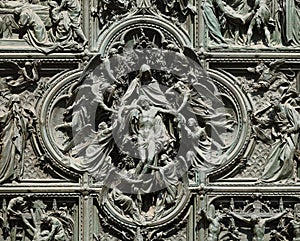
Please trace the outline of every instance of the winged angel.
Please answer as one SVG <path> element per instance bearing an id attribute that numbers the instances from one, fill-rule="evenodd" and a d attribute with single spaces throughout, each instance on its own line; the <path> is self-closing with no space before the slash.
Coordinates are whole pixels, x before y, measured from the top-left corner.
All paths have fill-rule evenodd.
<path id="1" fill-rule="evenodd" d="M 138 209 L 140 213 L 150 208 L 143 208 L 146 202 L 144 194 L 156 192 L 155 197 L 149 201 L 157 207 L 156 218 L 162 211 L 162 206 L 175 202 L 178 191 L 179 183 L 185 183 L 189 177 L 185 175 L 189 169 L 193 173 L 218 167 L 226 161 L 224 154 L 230 143 L 225 143 L 222 136 L 224 132 L 233 131 L 235 124 L 234 117 L 226 111 L 220 94 L 210 79 L 203 75 L 203 70 L 187 63 L 187 57 L 182 53 L 172 52 L 174 58 L 179 65 L 166 67 L 160 71 L 156 69 L 155 63 L 144 64 L 138 51 L 124 58 L 115 53 L 113 62 L 107 58 L 102 60 L 77 83 L 72 87 L 68 96 L 68 102 L 64 117 L 64 123 L 56 126 L 56 132 L 65 133 L 66 137 L 60 148 L 66 157 L 65 164 L 79 171 L 88 172 L 96 181 L 114 184 L 114 201 L 118 200 L 120 207 L 128 206 L 125 213 L 133 218 Z M 132 201 L 125 193 L 136 193 Z M 151 54 L 160 54 L 152 50 Z M 126 70 L 118 66 L 127 66 Z M 164 190 L 163 193 L 157 193 L 158 190 Z"/>

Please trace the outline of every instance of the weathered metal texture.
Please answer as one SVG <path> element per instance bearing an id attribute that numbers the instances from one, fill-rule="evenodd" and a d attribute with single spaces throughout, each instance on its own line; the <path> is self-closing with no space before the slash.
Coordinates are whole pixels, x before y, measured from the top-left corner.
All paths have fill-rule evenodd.
<path id="1" fill-rule="evenodd" d="M 201 1 L 99 0 L 82 1 L 78 0 L 17 0 L 0 2 L 0 104 L 0 225 L 0 240 L 11 241 L 92 241 L 119 240 L 214 241 L 237 240 L 300 241 L 299 162 L 300 99 L 299 94 L 299 59 L 300 55 L 299 6 L 298 1 L 230 1 L 208 0 Z"/>

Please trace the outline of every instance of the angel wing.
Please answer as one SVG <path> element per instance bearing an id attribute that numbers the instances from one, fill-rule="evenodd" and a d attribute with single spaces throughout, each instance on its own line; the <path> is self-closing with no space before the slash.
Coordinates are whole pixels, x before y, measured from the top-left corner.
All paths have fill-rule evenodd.
<path id="1" fill-rule="evenodd" d="M 184 47 L 184 52 L 183 50 L 184 55 L 192 60 L 197 64 L 198 64 L 200 68 L 200 65 L 202 69 L 202 66 L 200 62 L 200 60 L 196 53 L 192 49 L 188 47 Z"/>

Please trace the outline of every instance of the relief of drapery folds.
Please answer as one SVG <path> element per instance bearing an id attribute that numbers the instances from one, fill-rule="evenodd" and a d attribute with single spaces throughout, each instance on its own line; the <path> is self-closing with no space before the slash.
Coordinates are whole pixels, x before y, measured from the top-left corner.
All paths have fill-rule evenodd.
<path id="1" fill-rule="evenodd" d="M 39 51 L 47 54 L 54 51 L 70 50 L 75 51 L 82 51 L 87 44 L 87 40 L 81 28 L 80 15 L 81 17 L 81 2 L 78 0 L 64 0 L 59 3 L 56 1 L 7 1 L 0 3 L 0 27 L 1 39 L 6 40 L 11 39 L 24 39 L 30 45 Z"/>
<path id="2" fill-rule="evenodd" d="M 265 46 L 270 47 L 280 47 L 299 46 L 299 23 L 300 19 L 299 10 L 299 4 L 296 0 L 276 1 L 270 1 L 266 0 L 260 1 L 254 1 L 234 0 L 236 1 L 207 0 L 202 4 L 203 14 L 210 46 L 216 45 L 223 48 L 227 48 L 230 46 L 261 47 Z"/>

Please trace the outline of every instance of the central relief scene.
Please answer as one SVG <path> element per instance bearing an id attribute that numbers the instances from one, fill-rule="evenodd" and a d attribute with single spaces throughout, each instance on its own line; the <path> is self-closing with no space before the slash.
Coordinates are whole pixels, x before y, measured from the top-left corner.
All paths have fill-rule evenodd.
<path id="1" fill-rule="evenodd" d="M 45 100 L 42 112 L 46 123 L 44 141 L 49 154 L 55 156 L 58 164 L 76 173 L 88 173 L 94 184 L 102 187 L 98 202 L 116 217 L 130 223 L 143 224 L 159 222 L 183 208 L 189 200 L 188 186 L 199 185 L 203 177 L 234 164 L 236 157 L 242 151 L 244 143 L 242 136 L 247 131 L 243 125 L 243 113 L 238 104 L 237 92 L 232 90 L 232 83 L 228 80 L 207 75 L 201 66 L 196 53 L 188 48 L 180 48 L 170 41 L 161 39 L 159 44 L 157 39 L 150 40 L 142 31 L 133 40 L 111 46 L 106 57 L 95 56 L 79 77 L 60 79 Z"/>

